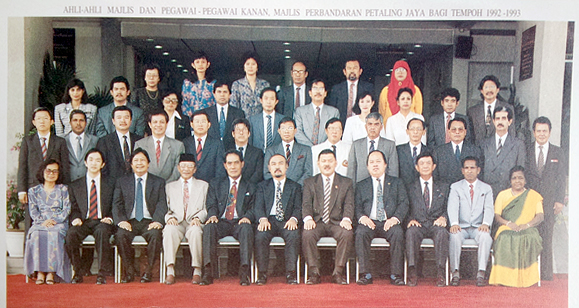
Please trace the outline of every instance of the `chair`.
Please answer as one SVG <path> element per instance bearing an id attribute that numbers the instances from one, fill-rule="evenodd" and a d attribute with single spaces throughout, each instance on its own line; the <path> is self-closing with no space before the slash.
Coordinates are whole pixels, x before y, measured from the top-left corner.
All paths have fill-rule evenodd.
<path id="1" fill-rule="evenodd" d="M 282 237 L 273 237 L 270 243 L 270 247 L 276 249 L 285 248 L 285 242 Z M 300 256 L 298 253 L 297 264 L 296 263 L 297 282 L 299 285 L 300 281 Z M 259 273 L 258 268 L 256 263 L 254 263 L 255 269 L 254 268 L 255 276 L 258 277 Z"/>
<path id="2" fill-rule="evenodd" d="M 372 249 L 381 250 L 385 250 L 390 248 L 390 243 L 384 238 L 374 238 L 371 243 L 371 247 L 370 245 L 371 251 Z M 356 279 L 359 279 L 359 261 L 357 256 L 356 259 Z"/>
<path id="3" fill-rule="evenodd" d="M 429 249 L 434 249 L 434 241 L 430 238 L 424 238 L 421 243 L 420 248 L 420 250 Z M 445 282 L 448 287 L 449 284 L 449 260 L 447 256 L 445 264 Z M 404 282 L 407 283 L 408 268 L 406 255 L 405 257 L 404 262 Z"/>
<path id="4" fill-rule="evenodd" d="M 332 237 L 321 237 L 317 244 L 318 249 L 333 249 L 337 248 L 337 241 Z M 348 258 L 347 262 L 346 263 L 346 280 L 349 285 L 350 282 L 350 261 L 355 260 L 355 258 Z M 304 281 L 308 281 L 308 265 L 306 260 L 305 267 Z"/>
<path id="5" fill-rule="evenodd" d="M 237 240 L 232 236 L 227 236 L 218 240 L 218 248 L 223 248 L 228 249 L 239 248 L 240 244 L 238 240 Z M 250 272 L 251 276 L 250 279 L 252 283 L 254 283 L 256 278 L 254 257 L 253 252 L 251 254 L 251 259 L 249 267 L 250 267 Z M 219 269 L 219 258 L 218 259 L 218 265 L 217 263 L 218 268 Z M 218 270 L 217 273 L 219 278 L 219 270 Z"/>
<path id="6" fill-rule="evenodd" d="M 116 244 L 114 247 L 114 256 L 115 262 L 114 266 L 115 276 L 115 283 L 120 283 L 121 279 L 121 264 L 122 266 L 121 258 L 118 252 L 118 247 Z M 132 249 L 146 247 L 148 244 L 146 240 L 141 236 L 135 236 L 132 243 Z M 160 282 L 164 282 L 164 271 L 165 273 L 164 264 L 164 256 L 162 248 L 160 251 Z"/>

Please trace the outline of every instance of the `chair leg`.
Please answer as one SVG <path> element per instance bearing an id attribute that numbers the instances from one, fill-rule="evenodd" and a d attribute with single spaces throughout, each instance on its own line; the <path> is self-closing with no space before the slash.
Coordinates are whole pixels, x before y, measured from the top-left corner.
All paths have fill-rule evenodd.
<path id="1" fill-rule="evenodd" d="M 408 272 L 407 263 L 407 259 L 405 255 L 404 260 L 404 281 L 406 285 L 407 283 L 407 270 Z"/>
<path id="2" fill-rule="evenodd" d="M 446 286 L 450 285 L 449 284 L 449 260 L 447 257 L 445 264 L 445 274 Z"/>
<path id="3" fill-rule="evenodd" d="M 121 273 L 120 274 L 121 269 L 118 251 L 118 247 L 116 246 L 114 246 L 114 267 L 115 283 L 120 283 L 120 279 Z"/>
<path id="4" fill-rule="evenodd" d="M 304 282 L 307 282 L 308 278 L 308 264 L 306 260 L 304 267 L 305 267 L 304 270 Z"/>
<path id="5" fill-rule="evenodd" d="M 359 260 L 357 256 L 356 258 L 356 274 L 355 274 L 356 276 L 355 277 L 356 281 L 360 279 L 359 276 Z"/>
<path id="6" fill-rule="evenodd" d="M 538 270 L 539 276 L 538 287 L 541 287 L 541 257 L 539 253 L 537 264 L 538 262 Z"/>
<path id="7" fill-rule="evenodd" d="M 164 283 L 165 279 L 165 272 L 166 268 L 164 260 L 164 253 L 162 249 L 160 251 L 160 256 L 159 260 L 160 264 L 160 283 Z"/>
<path id="8" fill-rule="evenodd" d="M 350 263 L 351 259 L 348 259 L 346 265 L 346 279 L 348 285 L 350 282 Z"/>
<path id="9" fill-rule="evenodd" d="M 296 270 L 297 283 L 300 284 L 300 255 L 298 254 L 296 267 L 297 271 Z"/>

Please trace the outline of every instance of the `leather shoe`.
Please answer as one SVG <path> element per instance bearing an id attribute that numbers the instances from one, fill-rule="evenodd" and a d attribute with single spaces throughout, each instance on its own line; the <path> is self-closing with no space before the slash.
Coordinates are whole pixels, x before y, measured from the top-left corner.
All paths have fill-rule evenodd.
<path id="1" fill-rule="evenodd" d="M 201 279 L 200 275 L 193 275 L 191 283 L 194 284 L 200 284 L 201 280 Z"/>
<path id="2" fill-rule="evenodd" d="M 450 283 L 451 286 L 460 286 L 460 278 L 457 276 L 453 276 Z"/>
<path id="3" fill-rule="evenodd" d="M 408 277 L 408 281 L 407 285 L 411 287 L 413 287 L 417 286 L 418 281 L 418 277 L 415 275 Z"/>
<path id="4" fill-rule="evenodd" d="M 83 276 L 81 275 L 75 275 L 71 281 L 72 284 L 78 284 L 83 282 Z"/>
<path id="5" fill-rule="evenodd" d="M 298 284 L 297 279 L 296 272 L 288 272 L 286 276 L 286 283 L 291 285 L 295 285 Z"/>
<path id="6" fill-rule="evenodd" d="M 133 282 L 134 278 L 133 275 L 129 274 L 126 275 L 122 278 L 121 283 L 128 283 Z"/>
<path id="7" fill-rule="evenodd" d="M 208 275 L 204 275 L 200 282 L 199 281 L 199 285 L 204 286 L 209 285 L 213 283 L 213 277 Z"/>
<path id="8" fill-rule="evenodd" d="M 390 284 L 398 286 L 402 286 L 405 285 L 404 279 L 400 276 L 396 274 L 394 279 L 390 278 Z"/>
<path id="9" fill-rule="evenodd" d="M 320 284 L 321 282 L 321 278 L 319 274 L 313 274 L 309 276 L 307 281 L 306 282 L 307 285 L 311 285 Z"/>
<path id="10" fill-rule="evenodd" d="M 436 286 L 439 287 L 444 287 L 446 285 L 445 278 L 443 275 L 438 275 L 437 277 Z"/>
<path id="11" fill-rule="evenodd" d="M 106 284 L 106 280 L 105 276 L 99 275 L 98 277 L 97 275 L 96 284 L 99 285 Z"/>
<path id="12" fill-rule="evenodd" d="M 256 282 L 256 284 L 261 286 L 266 284 L 267 280 L 267 276 L 264 274 L 260 274 Z"/>
<path id="13" fill-rule="evenodd" d="M 251 284 L 249 276 L 245 275 L 242 275 L 240 278 L 240 285 L 243 286 L 249 286 Z"/>
<path id="14" fill-rule="evenodd" d="M 344 279 L 343 275 L 339 273 L 336 273 L 332 275 L 332 283 L 343 285 L 346 285 L 347 283 L 348 282 Z"/>
<path id="15" fill-rule="evenodd" d="M 147 283 L 152 281 L 152 273 L 146 272 L 145 272 L 141 278 L 140 282 L 143 283 Z"/>
<path id="16" fill-rule="evenodd" d="M 487 284 L 486 280 L 482 277 L 477 277 L 476 280 L 476 286 L 479 287 L 483 287 L 487 285 Z"/>
<path id="17" fill-rule="evenodd" d="M 356 283 L 359 285 L 364 285 L 373 284 L 373 279 L 372 277 L 368 278 L 364 275 L 363 277 L 359 279 Z"/>
<path id="18" fill-rule="evenodd" d="M 167 285 L 171 285 L 175 283 L 175 276 L 171 274 L 170 274 L 166 276 L 165 283 Z"/>

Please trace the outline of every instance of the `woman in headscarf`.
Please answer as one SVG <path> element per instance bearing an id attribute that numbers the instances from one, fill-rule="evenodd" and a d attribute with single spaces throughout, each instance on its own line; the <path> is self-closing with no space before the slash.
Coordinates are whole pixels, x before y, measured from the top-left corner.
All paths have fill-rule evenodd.
<path id="1" fill-rule="evenodd" d="M 379 103 L 380 113 L 383 117 L 385 124 L 389 117 L 399 112 L 399 107 L 396 100 L 398 93 L 401 88 L 409 88 L 413 90 L 413 94 L 412 103 L 410 111 L 418 114 L 422 114 L 423 102 L 422 94 L 419 88 L 414 84 L 409 66 L 407 62 L 402 60 L 400 60 L 395 63 L 392 71 L 390 84 L 382 89 L 379 99 Z"/>

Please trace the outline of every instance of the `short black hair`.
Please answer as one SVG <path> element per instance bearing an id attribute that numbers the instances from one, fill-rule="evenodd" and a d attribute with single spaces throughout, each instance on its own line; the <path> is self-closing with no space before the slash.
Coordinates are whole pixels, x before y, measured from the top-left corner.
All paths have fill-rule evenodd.
<path id="1" fill-rule="evenodd" d="M 495 116 L 497 112 L 507 112 L 507 116 L 508 120 L 512 120 L 513 118 L 513 112 L 511 108 L 506 106 L 496 106 L 493 112 L 493 119 L 495 119 Z"/>
<path id="2" fill-rule="evenodd" d="M 308 71 L 307 68 L 306 64 L 302 61 L 299 60 L 295 61 L 292 63 L 291 69 L 293 70 L 293 67 L 297 64 L 299 63 L 302 64 L 305 68 L 306 73 Z"/>
<path id="3" fill-rule="evenodd" d="M 287 116 L 282 118 L 278 125 L 278 129 L 280 128 L 283 123 L 291 122 L 293 125 L 295 130 L 296 126 L 296 123 L 294 119 L 290 117 Z"/>
<path id="4" fill-rule="evenodd" d="M 123 76 L 117 76 L 113 78 L 110 83 L 110 90 L 112 90 L 115 83 L 124 83 L 128 91 L 129 89 L 130 91 L 130 85 L 128 80 Z"/>
<path id="5" fill-rule="evenodd" d="M 425 129 L 426 127 L 425 123 L 422 119 L 418 118 L 413 118 L 409 120 L 407 124 L 407 129 L 409 129 L 410 123 L 414 121 L 418 121 L 422 124 L 422 128 Z"/>
<path id="6" fill-rule="evenodd" d="M 227 156 L 231 154 L 239 156 L 240 162 L 243 162 L 243 156 L 241 152 L 235 149 L 231 149 L 227 151 L 226 151 L 223 157 L 223 163 L 225 164 L 227 161 Z"/>
<path id="7" fill-rule="evenodd" d="M 510 169 L 509 174 L 509 180 L 510 180 L 515 172 L 521 171 L 525 175 L 525 179 L 526 177 L 525 168 L 523 166 L 517 165 Z"/>
<path id="8" fill-rule="evenodd" d="M 453 88 L 445 88 L 441 93 L 440 101 L 444 100 L 444 98 L 449 97 L 453 97 L 458 101 L 460 101 L 460 93 L 457 89 Z"/>
<path id="9" fill-rule="evenodd" d="M 204 59 L 208 61 L 209 63 L 209 59 L 206 53 L 202 50 L 198 50 L 192 53 L 192 57 L 193 61 L 199 59 Z"/>
<path id="10" fill-rule="evenodd" d="M 499 80 L 496 76 L 492 75 L 487 75 L 486 77 L 485 75 L 479 84 L 478 90 L 482 90 L 485 82 L 487 81 L 491 81 L 495 84 L 497 88 L 500 88 L 500 84 Z"/>
<path id="11" fill-rule="evenodd" d="M 118 106 L 114 108 L 111 114 L 111 115 L 114 120 L 114 116 L 117 111 L 128 111 L 131 118 L 132 120 L 132 110 L 128 107 L 124 105 L 122 106 Z"/>
<path id="12" fill-rule="evenodd" d="M 454 117 L 456 118 L 452 119 L 448 122 L 448 127 L 446 128 L 450 130 L 450 128 L 453 122 L 457 121 L 463 123 L 465 130 L 467 130 L 467 123 L 465 119 L 461 117 Z"/>
<path id="13" fill-rule="evenodd" d="M 399 99 L 402 93 L 406 92 L 410 94 L 412 98 L 414 95 L 414 91 L 411 89 L 407 87 L 403 87 L 405 88 L 400 88 L 397 94 L 396 99 L 396 100 L 400 100 Z"/>
<path id="14" fill-rule="evenodd" d="M 270 91 L 274 93 L 275 94 L 275 98 L 277 101 L 278 97 L 277 99 L 277 93 L 275 89 L 271 87 L 268 87 L 264 89 L 260 92 L 260 94 L 259 98 L 262 99 L 263 99 L 263 96 L 265 92 L 269 92 Z"/>
<path id="15" fill-rule="evenodd" d="M 353 58 L 348 58 L 344 63 L 344 68 L 345 68 L 347 63 L 350 62 L 358 62 L 358 63 L 361 68 L 362 64 L 361 66 L 361 61 L 359 59 L 352 57 Z"/>
<path id="16" fill-rule="evenodd" d="M 283 157 L 284 161 L 286 164 L 287 166 L 288 162 L 285 156 L 281 154 L 277 153 L 273 155 L 269 158 L 268 163 L 269 166 L 269 162 L 270 164 L 272 158 L 278 156 Z"/>
<path id="17" fill-rule="evenodd" d="M 479 159 L 477 157 L 473 156 L 466 156 L 468 157 L 464 157 L 461 161 L 461 165 L 464 169 L 465 162 L 468 161 L 475 161 L 475 163 L 476 167 L 480 167 L 479 163 Z"/>
<path id="18" fill-rule="evenodd" d="M 149 70 L 154 70 L 156 69 L 158 71 L 159 79 L 160 80 L 164 79 L 163 78 L 163 73 L 160 67 L 157 63 L 149 63 L 145 65 L 143 71 L 143 75 L 146 75 L 146 71 Z"/>
<path id="19" fill-rule="evenodd" d="M 235 131 L 235 127 L 239 124 L 241 124 L 245 125 L 249 132 L 251 129 L 251 125 L 249 121 L 245 118 L 238 118 L 233 121 L 231 125 L 231 132 L 233 132 Z"/>
<path id="20" fill-rule="evenodd" d="M 313 80 L 311 84 L 312 84 L 312 86 L 315 84 L 320 82 L 324 84 L 324 89 L 326 86 L 326 84 L 324 80 L 320 78 L 317 78 Z M 311 89 L 310 90 L 311 92 Z"/>
<path id="21" fill-rule="evenodd" d="M 338 118 L 334 117 L 330 119 L 326 122 L 325 127 L 326 130 L 329 126 L 330 125 L 336 122 L 340 122 L 341 125 L 341 120 Z"/>
<path id="22" fill-rule="evenodd" d="M 131 164 L 135 156 L 139 154 L 143 154 L 146 158 L 149 163 L 150 163 L 150 159 L 148 153 L 145 149 L 138 147 L 140 148 L 135 149 L 132 153 L 130 158 Z"/>
<path id="23" fill-rule="evenodd" d="M 231 86 L 227 83 L 220 81 L 215 81 L 215 84 L 213 86 L 213 93 L 215 93 L 216 89 L 225 86 L 227 86 L 228 91 L 231 95 Z"/>
<path id="24" fill-rule="evenodd" d="M 360 114 L 361 110 L 359 106 L 359 101 L 366 97 L 366 96 L 370 96 L 371 99 L 374 103 L 370 111 L 371 112 L 377 112 L 378 110 L 378 105 L 375 100 L 373 94 L 369 91 L 361 91 L 363 92 L 357 94 L 357 97 L 352 108 L 352 112 L 356 114 Z"/>
<path id="25" fill-rule="evenodd" d="M 532 128 L 533 132 L 535 130 L 536 124 L 547 124 L 549 128 L 549 131 L 551 131 L 552 127 L 551 121 L 546 117 L 544 116 L 540 116 L 533 121 Z"/>
<path id="26" fill-rule="evenodd" d="M 95 148 L 90 148 L 85 155 L 84 160 L 86 162 L 88 158 L 89 155 L 93 153 L 98 153 L 103 161 L 103 163 L 105 163 L 105 159 L 104 155 L 99 149 Z"/>
<path id="27" fill-rule="evenodd" d="M 416 159 L 415 165 L 418 165 L 419 160 L 424 157 L 430 157 L 432 160 L 434 165 L 435 163 L 436 165 L 436 160 L 434 156 L 431 152 L 427 151 L 424 151 L 418 155 Z"/>
<path id="28" fill-rule="evenodd" d="M 73 117 L 76 114 L 82 114 L 84 116 L 85 122 L 87 118 L 85 112 L 80 109 L 73 109 L 70 114 L 69 119 L 71 122 Z"/>
<path id="29" fill-rule="evenodd" d="M 254 59 L 257 64 L 259 68 L 260 62 L 260 60 L 258 55 L 256 52 L 250 51 L 251 52 L 246 52 L 243 56 L 243 64 L 249 60 L 250 59 Z"/>
<path id="30" fill-rule="evenodd" d="M 58 176 L 56 182 L 56 184 L 62 184 L 62 174 L 61 165 L 59 161 L 55 159 L 51 158 L 43 162 L 39 168 L 36 175 L 37 179 L 41 184 L 45 184 L 44 173 L 45 169 L 46 170 L 47 166 L 53 164 L 57 164 L 59 167 L 59 171 Z"/>
<path id="31" fill-rule="evenodd" d="M 178 101 L 178 105 L 179 105 L 182 99 L 181 94 L 181 92 L 173 89 L 163 89 L 160 93 L 160 97 L 162 102 L 164 99 L 165 98 L 172 94 L 175 94 L 179 102 Z"/>
<path id="32" fill-rule="evenodd" d="M 385 154 L 382 151 L 378 150 L 374 150 L 370 152 L 367 157 L 366 165 L 367 167 L 370 155 L 376 152 L 379 152 L 381 155 L 385 163 L 388 164 Z"/>
<path id="33" fill-rule="evenodd" d="M 204 115 L 207 119 L 207 120 L 210 124 L 211 122 L 209 118 L 208 114 L 203 108 L 202 110 L 198 110 L 193 113 L 190 119 L 191 122 L 193 122 L 195 116 L 202 115 Z"/>
<path id="34" fill-rule="evenodd" d="M 151 123 L 153 115 L 154 116 L 158 115 L 162 115 L 165 117 L 167 124 L 169 121 L 169 117 L 167 113 L 164 109 L 156 109 L 149 113 L 148 114 L 147 119 L 148 117 L 148 123 Z"/>
<path id="35" fill-rule="evenodd" d="M 330 149 L 325 149 L 321 151 L 318 155 L 318 162 L 322 154 L 323 155 L 327 154 L 331 154 L 335 157 L 333 158 L 336 159 L 336 155 L 334 151 Z"/>
<path id="36" fill-rule="evenodd" d="M 35 108 L 33 112 L 32 118 L 34 121 L 35 115 L 39 112 L 47 112 L 49 115 L 51 120 L 55 119 L 53 118 L 53 114 L 52 113 L 48 108 L 44 107 L 37 107 L 39 108 Z"/>

